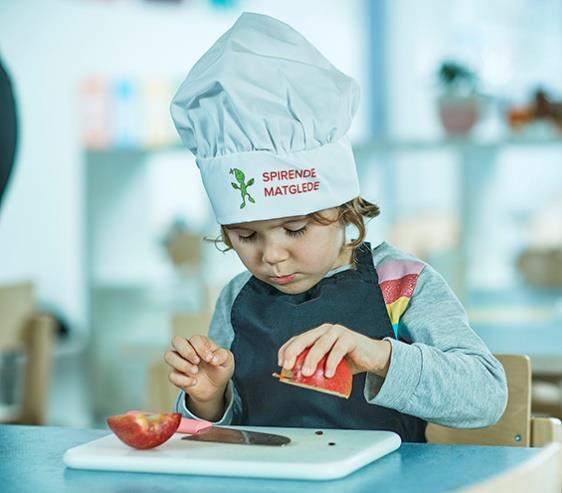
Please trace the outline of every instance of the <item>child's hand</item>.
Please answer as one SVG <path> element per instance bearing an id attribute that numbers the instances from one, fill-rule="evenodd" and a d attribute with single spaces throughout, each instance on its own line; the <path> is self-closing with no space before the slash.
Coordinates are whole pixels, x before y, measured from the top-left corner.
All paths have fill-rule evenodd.
<path id="1" fill-rule="evenodd" d="M 315 372 L 317 364 L 325 354 L 329 353 L 326 363 L 325 376 L 332 377 L 339 362 L 345 357 L 350 365 L 353 373 L 370 372 L 375 373 L 381 376 L 386 376 L 390 361 L 391 345 L 388 341 L 372 339 L 340 325 L 324 324 L 292 338 L 282 345 L 278 352 L 278 364 L 286 369 L 292 369 L 298 355 L 308 347 L 312 347 L 303 365 L 302 373 L 306 376 L 310 376 Z"/>
<path id="2" fill-rule="evenodd" d="M 229 350 L 220 347 L 208 337 L 200 335 L 196 335 L 188 339 L 176 336 L 172 340 L 172 350 L 165 353 L 164 358 L 166 362 L 172 369 L 169 379 L 175 386 L 185 391 L 191 398 L 202 403 L 222 398 L 227 385 L 234 372 L 234 356 Z"/>

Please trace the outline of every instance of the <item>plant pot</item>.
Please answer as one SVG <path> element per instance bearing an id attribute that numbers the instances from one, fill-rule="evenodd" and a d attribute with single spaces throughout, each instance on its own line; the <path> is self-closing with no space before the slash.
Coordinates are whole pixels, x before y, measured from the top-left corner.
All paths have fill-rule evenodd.
<path id="1" fill-rule="evenodd" d="M 480 116 L 480 102 L 478 97 L 474 96 L 458 96 L 444 95 L 439 98 L 438 103 L 440 119 L 443 127 L 448 135 L 457 136 L 467 135 L 471 130 L 478 120 Z"/>

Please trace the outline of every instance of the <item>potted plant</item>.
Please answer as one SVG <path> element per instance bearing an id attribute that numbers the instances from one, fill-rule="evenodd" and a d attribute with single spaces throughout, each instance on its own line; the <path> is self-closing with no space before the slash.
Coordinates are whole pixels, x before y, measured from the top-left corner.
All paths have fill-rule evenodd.
<path id="1" fill-rule="evenodd" d="M 447 60 L 440 65 L 437 74 L 441 93 L 438 99 L 439 114 L 441 122 L 448 135 L 460 136 L 468 134 L 480 117 L 480 98 L 477 89 L 477 78 L 476 74 L 463 65 L 455 61 Z"/>

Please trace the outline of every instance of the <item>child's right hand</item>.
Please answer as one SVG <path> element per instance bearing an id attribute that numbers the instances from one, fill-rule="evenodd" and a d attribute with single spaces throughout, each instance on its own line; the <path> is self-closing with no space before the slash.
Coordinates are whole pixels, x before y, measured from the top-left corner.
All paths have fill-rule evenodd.
<path id="1" fill-rule="evenodd" d="M 172 340 L 172 350 L 165 353 L 164 360 L 172 369 L 169 375 L 170 382 L 185 392 L 194 400 L 203 403 L 218 399 L 222 399 L 227 385 L 234 372 L 234 357 L 231 351 L 220 347 L 213 341 L 204 335 L 194 335 L 189 340 L 175 335 Z"/>

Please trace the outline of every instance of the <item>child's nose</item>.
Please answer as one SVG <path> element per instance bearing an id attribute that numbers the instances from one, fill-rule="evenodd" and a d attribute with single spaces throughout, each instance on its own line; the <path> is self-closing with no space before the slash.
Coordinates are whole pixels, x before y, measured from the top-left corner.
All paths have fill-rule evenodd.
<path id="1" fill-rule="evenodd" d="M 263 247 L 262 254 L 262 259 L 264 263 L 272 264 L 276 264 L 282 262 L 288 258 L 288 254 L 287 250 L 277 243 L 273 242 L 266 242 Z"/>

